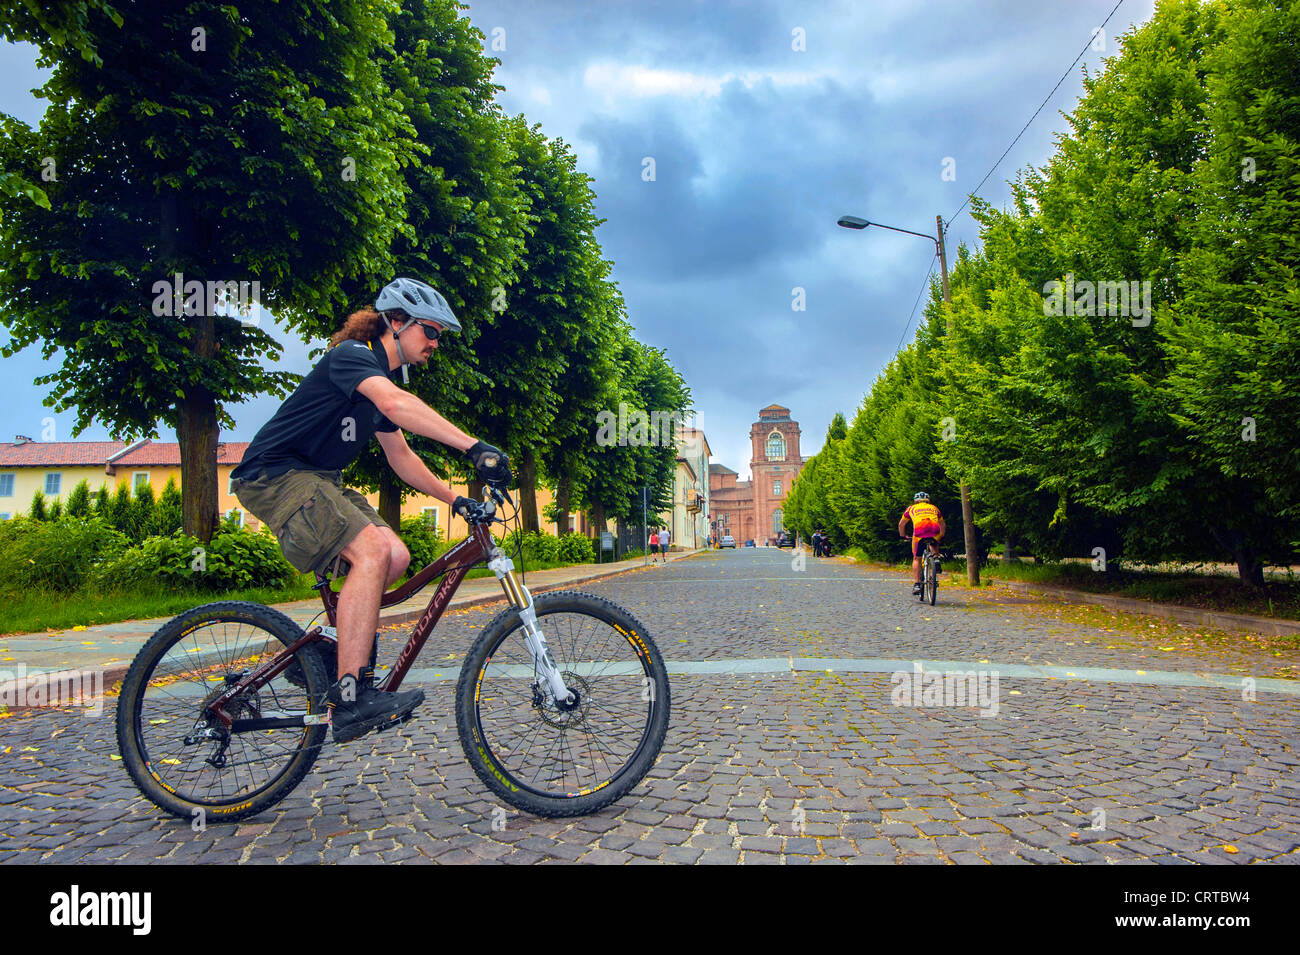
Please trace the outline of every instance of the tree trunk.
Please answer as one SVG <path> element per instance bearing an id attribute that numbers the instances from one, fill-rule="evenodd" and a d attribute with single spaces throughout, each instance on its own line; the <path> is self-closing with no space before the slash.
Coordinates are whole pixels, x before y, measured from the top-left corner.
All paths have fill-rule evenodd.
<path id="1" fill-rule="evenodd" d="M 569 532 L 569 527 L 571 500 L 571 483 L 569 478 L 566 474 L 561 476 L 556 489 L 555 501 L 557 512 L 557 535 L 562 537 Z"/>
<path id="2" fill-rule="evenodd" d="M 177 432 L 181 458 L 182 506 L 182 526 L 185 533 L 206 544 L 210 541 L 216 529 L 218 509 L 217 466 L 217 421 L 216 404 L 211 395 L 201 388 L 193 388 L 180 403 Z"/>
<path id="3" fill-rule="evenodd" d="M 517 469 L 519 506 L 524 532 L 540 532 L 536 499 L 536 459 L 530 447 L 520 456 Z"/>
<path id="4" fill-rule="evenodd" d="M 385 468 L 381 475 L 379 483 L 379 503 L 378 512 L 381 518 L 395 531 L 400 531 L 401 509 L 401 488 L 397 478 L 392 472 Z"/>
<path id="5" fill-rule="evenodd" d="M 1231 535 L 1240 580 L 1243 585 L 1260 587 L 1264 586 L 1263 567 L 1261 562 L 1257 560 L 1256 555 L 1243 534 L 1234 531 Z"/>
<path id="6" fill-rule="evenodd" d="M 590 509 L 591 521 L 590 536 L 598 542 L 600 538 L 600 533 L 606 529 L 606 524 L 605 509 L 603 503 L 593 503 Z"/>
<path id="7" fill-rule="evenodd" d="M 189 388 L 178 400 L 176 426 L 181 458 L 182 530 L 205 544 L 210 542 L 218 523 L 217 453 L 218 427 L 215 395 L 197 383 Z M 185 271 L 185 257 L 192 249 L 195 233 L 192 217 L 175 192 L 160 195 L 159 222 L 159 263 L 168 274 Z M 192 334 L 190 348 L 200 368 L 214 357 L 217 349 L 215 319 L 210 315 L 200 314 L 191 316 L 176 315 L 175 320 L 185 322 Z M 183 301 L 183 289 L 174 289 L 182 298 L 175 303 Z M 197 279 L 202 277 L 190 274 L 188 278 Z"/>

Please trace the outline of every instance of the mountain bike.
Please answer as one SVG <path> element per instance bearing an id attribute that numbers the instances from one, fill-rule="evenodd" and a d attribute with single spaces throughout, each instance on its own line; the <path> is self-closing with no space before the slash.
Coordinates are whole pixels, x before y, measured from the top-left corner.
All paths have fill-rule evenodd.
<path id="1" fill-rule="evenodd" d="M 671 690 L 662 657 L 647 629 L 627 610 L 600 597 L 576 591 L 549 592 L 534 598 L 514 574 L 514 564 L 490 533 L 505 490 L 489 485 L 469 520 L 470 536 L 382 598 L 382 607 L 404 602 L 438 577 L 442 580 L 378 688 L 396 691 L 470 568 L 485 562 L 500 582 L 509 604 L 474 640 L 460 668 L 454 699 L 458 734 L 464 754 L 486 787 L 511 806 L 543 817 L 577 816 L 595 811 L 625 796 L 655 764 L 668 727 Z M 321 647 L 334 636 L 338 599 L 329 573 L 315 575 L 329 625 L 303 628 L 272 607 L 246 602 L 213 602 L 179 615 L 159 629 L 137 654 L 122 684 L 117 714 L 117 739 L 123 764 L 143 795 L 164 811 L 180 817 L 235 821 L 263 812 L 291 793 L 311 769 L 327 739 L 329 717 L 324 698 L 336 675 L 326 673 Z"/>
<path id="2" fill-rule="evenodd" d="M 923 603 L 927 601 L 933 606 L 936 602 L 937 596 L 939 559 L 937 552 L 938 545 L 934 538 L 927 537 L 921 539 L 919 545 L 922 550 L 922 587 L 918 598 Z"/>

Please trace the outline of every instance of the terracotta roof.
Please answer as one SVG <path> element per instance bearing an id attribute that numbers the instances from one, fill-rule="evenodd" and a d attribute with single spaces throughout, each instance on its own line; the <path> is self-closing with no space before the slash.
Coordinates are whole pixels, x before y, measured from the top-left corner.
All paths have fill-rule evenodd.
<path id="1" fill-rule="evenodd" d="M 173 466 L 177 467 L 181 466 L 180 444 L 173 442 L 156 442 L 150 441 L 116 457 L 107 463 L 112 467 Z M 238 465 L 250 442 L 222 442 L 217 445 L 217 465 Z"/>
<path id="2" fill-rule="evenodd" d="M 0 444 L 0 467 L 99 466 L 103 466 L 109 457 L 124 450 L 129 445 L 120 441 L 88 441 L 34 442 L 20 444 L 8 443 Z"/>
<path id="3" fill-rule="evenodd" d="M 778 404 L 772 404 L 761 409 L 760 410 L 760 416 L 763 412 L 772 411 L 776 411 L 783 412 L 788 414 L 790 409 L 787 408 Z"/>
<path id="4" fill-rule="evenodd" d="M 736 474 L 739 473 L 719 463 L 710 463 L 709 468 L 710 473 L 721 473 Z"/>
<path id="5" fill-rule="evenodd" d="M 147 440 L 133 444 L 116 441 L 85 441 L 6 443 L 0 444 L 0 468 L 25 467 L 48 467 L 97 466 L 111 470 L 118 467 L 181 466 L 179 443 L 172 442 L 155 442 Z M 237 465 L 241 460 L 250 442 L 224 442 L 218 444 L 218 465 Z"/>

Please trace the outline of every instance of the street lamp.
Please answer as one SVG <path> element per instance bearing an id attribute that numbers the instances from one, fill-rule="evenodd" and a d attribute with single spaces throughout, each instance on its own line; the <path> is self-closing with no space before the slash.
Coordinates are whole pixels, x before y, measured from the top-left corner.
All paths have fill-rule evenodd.
<path id="1" fill-rule="evenodd" d="M 944 230 L 941 216 L 936 216 L 936 236 L 876 223 L 857 216 L 843 215 L 837 221 L 838 226 L 855 230 L 863 230 L 871 226 L 922 237 L 935 243 L 937 254 L 940 260 L 943 295 L 946 304 L 951 305 L 951 300 L 944 239 Z M 968 485 L 962 480 L 960 487 L 968 577 L 968 581 L 973 587 L 979 583 L 979 572 L 972 510 Z"/>

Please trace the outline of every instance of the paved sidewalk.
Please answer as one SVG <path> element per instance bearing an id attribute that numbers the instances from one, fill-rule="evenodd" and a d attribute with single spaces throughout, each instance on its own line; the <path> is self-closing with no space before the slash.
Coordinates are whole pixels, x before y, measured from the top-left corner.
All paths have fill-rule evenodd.
<path id="1" fill-rule="evenodd" d="M 98 625 L 79 630 L 67 630 L 0 637 L 0 686 L 13 678 L 21 665 L 28 681 L 47 673 L 89 670 L 102 675 L 103 685 L 110 686 L 124 675 L 137 651 L 170 617 Z M 526 584 L 533 593 L 573 587 L 585 582 L 628 572 L 660 569 L 646 566 L 641 557 L 607 564 L 580 565 L 525 573 Z M 495 576 L 463 581 L 448 609 L 461 609 L 505 600 Z M 436 586 L 436 580 L 408 601 L 383 610 L 380 620 L 381 629 L 417 620 L 427 606 Z M 273 605 L 304 628 L 324 612 L 319 598 Z M 699 551 L 684 551 L 667 555 L 670 562 L 684 559 Z"/>

